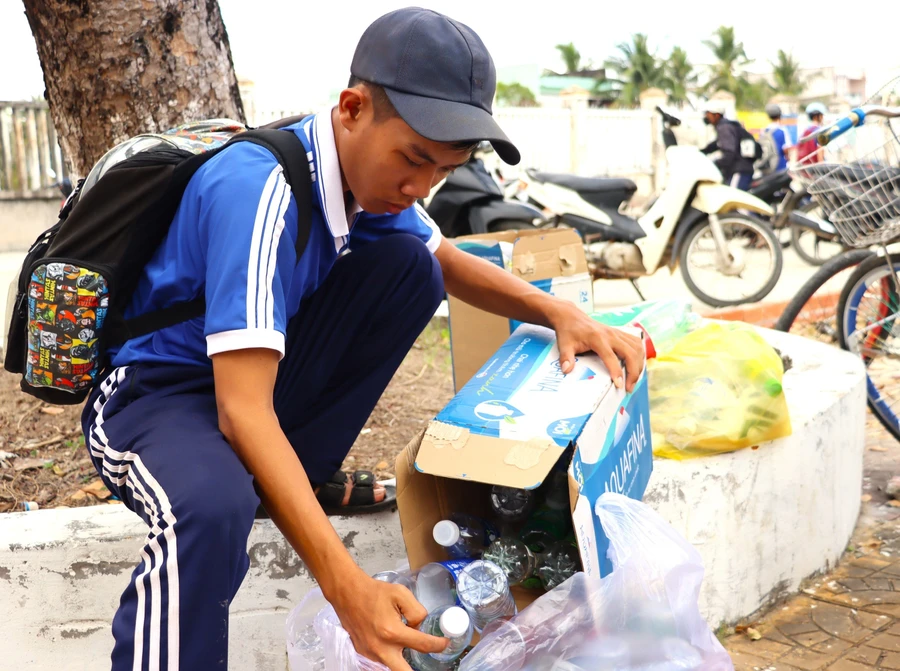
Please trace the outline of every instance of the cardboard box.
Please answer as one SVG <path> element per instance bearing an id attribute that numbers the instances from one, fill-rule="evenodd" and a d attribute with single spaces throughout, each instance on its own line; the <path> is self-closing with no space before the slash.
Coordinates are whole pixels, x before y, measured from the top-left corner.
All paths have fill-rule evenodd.
<path id="1" fill-rule="evenodd" d="M 536 229 L 520 231 L 507 231 L 491 234 L 464 236 L 453 239 L 454 244 L 463 250 L 486 259 L 551 294 L 572 302 L 588 313 L 593 311 L 592 279 L 589 272 L 581 238 L 573 229 Z M 451 296 L 448 301 L 450 320 L 450 336 L 455 390 L 459 391 L 520 324 L 477 309 Z"/>
<path id="2" fill-rule="evenodd" d="M 398 506 L 403 536 L 411 567 L 416 570 L 428 562 L 447 560 L 444 550 L 432 540 L 432 525 L 456 511 L 488 517 L 490 485 L 496 484 L 529 489 L 538 487 L 561 458 L 568 472 L 573 523 L 584 569 L 589 575 L 603 576 L 612 569 L 606 557 L 608 542 L 593 511 L 597 498 L 608 490 L 641 499 L 652 471 L 648 395 L 645 371 L 631 395 L 614 387 L 601 360 L 595 354 L 578 356 L 575 370 L 565 377 L 560 371 L 554 333 L 542 327 L 522 325 L 416 439 L 398 456 L 396 465 Z M 539 594 L 520 589 L 515 596 L 520 605 L 527 604 Z"/>

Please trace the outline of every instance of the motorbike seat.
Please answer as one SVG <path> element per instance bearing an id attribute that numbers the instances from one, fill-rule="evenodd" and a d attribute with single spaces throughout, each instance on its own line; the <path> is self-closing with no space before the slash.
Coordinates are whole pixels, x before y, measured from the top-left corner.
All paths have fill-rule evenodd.
<path id="1" fill-rule="evenodd" d="M 568 188 L 580 193 L 592 193 L 629 192 L 633 193 L 637 190 L 637 186 L 632 180 L 621 178 L 582 177 L 569 174 L 534 172 L 530 174 L 537 182 L 548 183 Z"/>
<path id="2" fill-rule="evenodd" d="M 530 176 L 538 182 L 552 184 L 573 190 L 579 194 L 584 200 L 596 207 L 609 211 L 617 211 L 621 204 L 631 199 L 637 189 L 636 185 L 631 179 L 617 178 L 581 177 L 569 174 L 529 172 Z"/>

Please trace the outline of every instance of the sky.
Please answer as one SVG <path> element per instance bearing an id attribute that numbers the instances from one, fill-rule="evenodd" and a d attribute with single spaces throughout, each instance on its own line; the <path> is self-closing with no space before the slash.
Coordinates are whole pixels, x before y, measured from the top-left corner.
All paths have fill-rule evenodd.
<path id="1" fill-rule="evenodd" d="M 655 0 L 612 2 L 560 0 L 532 4 L 494 0 L 452 0 L 421 3 L 469 25 L 483 38 L 498 68 L 535 64 L 553 69 L 563 69 L 555 44 L 573 42 L 584 58 L 599 64 L 615 53 L 616 44 L 629 40 L 633 32 L 645 32 L 661 57 L 677 45 L 685 49 L 693 63 L 711 63 L 713 58 L 703 43 L 719 25 L 733 25 L 750 58 L 755 59 L 751 69 L 765 73 L 780 48 L 791 51 L 804 67 L 839 66 L 868 68 L 870 86 L 900 64 L 897 42 L 896 3 L 880 0 L 865 3 L 862 10 L 842 18 L 833 11 L 815 19 L 814 3 L 780 3 L 777 10 L 765 10 L 775 3 Z M 286 0 L 219 0 L 238 76 L 255 81 L 258 106 L 299 110 L 326 101 L 331 93 L 344 87 L 356 42 L 367 25 L 377 17 L 406 3 L 381 0 L 351 3 Z M 0 100 L 26 99 L 43 94 L 43 81 L 35 46 L 20 0 L 0 0 Z"/>

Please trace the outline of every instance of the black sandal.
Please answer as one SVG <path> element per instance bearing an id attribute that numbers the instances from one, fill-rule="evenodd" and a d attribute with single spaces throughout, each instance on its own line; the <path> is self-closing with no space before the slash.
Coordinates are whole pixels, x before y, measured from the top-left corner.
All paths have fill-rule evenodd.
<path id="1" fill-rule="evenodd" d="M 336 472 L 328 482 L 319 485 L 317 497 L 326 514 L 343 516 L 372 513 L 382 511 L 396 506 L 396 488 L 392 486 L 385 486 L 385 499 L 379 502 L 375 502 L 374 486 L 376 482 L 374 474 L 369 471 L 357 470 L 350 477 L 343 471 Z M 342 505 L 346 492 L 346 484 L 349 478 L 353 484 L 347 505 Z"/>

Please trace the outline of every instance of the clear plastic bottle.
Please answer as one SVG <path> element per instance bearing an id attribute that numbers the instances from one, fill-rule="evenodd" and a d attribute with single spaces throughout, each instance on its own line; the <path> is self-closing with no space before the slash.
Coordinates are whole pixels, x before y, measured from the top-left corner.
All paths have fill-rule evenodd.
<path id="1" fill-rule="evenodd" d="M 377 580 L 384 582 L 401 585 L 408 588 L 411 592 L 415 593 L 415 579 L 409 574 L 404 572 L 392 571 L 383 571 L 373 575 L 372 577 Z"/>
<path id="2" fill-rule="evenodd" d="M 457 580 L 460 572 L 469 564 L 471 560 L 450 560 L 452 561 L 430 563 L 422 567 L 416 576 L 414 593 L 417 599 L 427 611 L 431 612 L 442 606 L 457 605 Z"/>
<path id="3" fill-rule="evenodd" d="M 480 633 L 489 622 L 516 614 L 516 606 L 504 571 L 491 561 L 475 560 L 465 567 L 459 575 L 457 583 L 457 592 L 460 602 L 470 614 L 476 630 Z"/>
<path id="4" fill-rule="evenodd" d="M 315 629 L 314 625 L 311 621 L 307 626 L 302 629 L 297 637 L 295 645 L 295 649 L 300 652 L 307 662 L 311 671 L 325 671 L 325 656 L 322 642 Z"/>
<path id="5" fill-rule="evenodd" d="M 577 548 L 571 540 L 564 540 L 553 545 L 542 555 L 540 565 L 537 570 L 537 574 L 545 590 L 551 590 L 571 578 L 574 574 L 582 569 L 580 558 Z"/>
<path id="6" fill-rule="evenodd" d="M 473 624 L 468 612 L 457 606 L 449 606 L 439 608 L 428 615 L 419 627 L 420 631 L 430 635 L 447 638 L 450 642 L 447 647 L 440 653 L 423 653 L 413 650 L 409 650 L 409 659 L 411 666 L 418 671 L 443 671 L 449 668 L 452 663 L 461 656 L 471 642 L 473 634 Z"/>
<path id="7" fill-rule="evenodd" d="M 532 576 L 537 566 L 537 560 L 535 556 L 524 542 L 513 538 L 502 537 L 492 543 L 484 553 L 483 558 L 499 566 L 505 572 L 509 585 L 518 585 Z"/>
<path id="8" fill-rule="evenodd" d="M 477 558 L 481 556 L 484 550 L 499 534 L 490 524 L 476 517 L 459 513 L 452 513 L 449 520 L 442 520 L 435 524 L 433 531 L 433 537 L 436 543 L 444 547 L 451 558 Z"/>
<path id="9" fill-rule="evenodd" d="M 514 524 L 524 522 L 535 508 L 537 496 L 535 491 L 497 485 L 491 487 L 490 499 L 491 507 L 495 518 L 500 525 Z"/>

